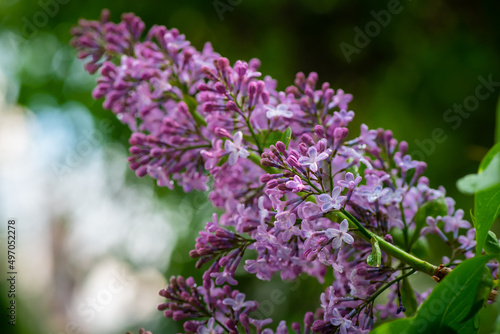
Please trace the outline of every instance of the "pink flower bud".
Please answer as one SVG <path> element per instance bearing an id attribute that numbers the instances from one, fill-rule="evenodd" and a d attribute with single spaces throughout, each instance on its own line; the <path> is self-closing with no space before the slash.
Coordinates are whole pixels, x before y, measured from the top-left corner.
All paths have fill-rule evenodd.
<path id="1" fill-rule="evenodd" d="M 324 129 L 322 125 L 317 125 L 314 127 L 314 131 L 316 135 L 320 137 L 324 137 Z"/>

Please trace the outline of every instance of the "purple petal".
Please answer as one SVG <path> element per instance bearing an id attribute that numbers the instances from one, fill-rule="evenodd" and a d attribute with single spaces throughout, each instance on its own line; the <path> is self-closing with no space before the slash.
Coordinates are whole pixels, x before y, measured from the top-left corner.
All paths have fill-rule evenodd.
<path id="1" fill-rule="evenodd" d="M 308 155 L 312 161 L 315 161 L 316 159 L 317 154 L 317 150 L 314 146 L 310 146 L 312 147 L 309 147 L 308 151 Z"/>
<path id="2" fill-rule="evenodd" d="M 319 161 L 326 160 L 324 159 L 328 158 L 328 154 L 325 152 L 320 153 L 318 156 L 317 156 L 315 160 L 318 162 Z"/>
<path id="3" fill-rule="evenodd" d="M 342 236 L 342 239 L 345 243 L 350 244 L 352 244 L 354 241 L 354 239 L 350 234 L 346 233 Z"/>

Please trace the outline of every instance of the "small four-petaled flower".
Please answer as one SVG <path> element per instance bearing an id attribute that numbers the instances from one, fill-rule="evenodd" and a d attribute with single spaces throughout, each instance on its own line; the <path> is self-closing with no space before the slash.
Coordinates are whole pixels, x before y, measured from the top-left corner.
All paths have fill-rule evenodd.
<path id="1" fill-rule="evenodd" d="M 331 324 L 335 326 L 339 327 L 340 331 L 341 334 L 347 334 L 347 329 L 351 327 L 352 323 L 351 320 L 346 319 L 342 316 L 340 314 L 337 308 L 335 308 L 332 313 L 333 317 L 330 320 Z"/>
<path id="2" fill-rule="evenodd" d="M 223 300 L 223 304 L 226 305 L 231 306 L 234 311 L 238 311 L 243 308 L 250 307 L 254 306 L 256 304 L 252 301 L 244 301 L 245 299 L 245 294 L 241 293 L 238 293 L 233 300 L 233 298 L 226 298 Z"/>
<path id="3" fill-rule="evenodd" d="M 321 161 L 326 159 L 329 155 L 325 152 L 321 152 L 318 156 L 316 147 L 312 146 L 308 148 L 308 157 L 300 157 L 298 161 L 301 165 L 307 166 L 309 167 L 311 171 L 316 172 L 318 169 L 318 165 L 317 163 Z"/>
<path id="4" fill-rule="evenodd" d="M 280 104 L 275 107 L 266 105 L 267 106 L 264 106 L 267 111 L 266 112 L 266 117 L 270 119 L 282 116 L 282 117 L 289 118 L 293 117 L 293 113 L 288 107 L 286 104 Z"/>
<path id="5" fill-rule="evenodd" d="M 241 131 L 237 131 L 233 137 L 233 141 L 227 140 L 226 139 L 225 146 L 225 150 L 230 153 L 229 156 L 228 161 L 230 165 L 234 165 L 237 161 L 238 157 L 245 158 L 249 156 L 249 152 L 243 147 L 242 143 L 243 135 Z"/>
<path id="6" fill-rule="evenodd" d="M 327 212 L 331 210 L 332 209 L 339 210 L 341 207 L 346 198 L 345 196 L 340 196 L 341 191 L 341 187 L 337 186 L 332 190 L 332 194 L 331 196 L 327 194 L 322 194 L 318 196 L 319 200 L 324 203 L 321 208 L 322 212 Z"/>
<path id="7" fill-rule="evenodd" d="M 339 229 L 329 228 L 325 231 L 325 236 L 329 239 L 333 239 L 332 242 L 332 248 L 335 249 L 340 248 L 342 244 L 342 242 L 344 242 L 348 244 L 352 244 L 354 242 L 354 238 L 349 234 L 347 233 L 348 231 L 348 223 L 346 219 L 344 219 L 341 223 Z"/>

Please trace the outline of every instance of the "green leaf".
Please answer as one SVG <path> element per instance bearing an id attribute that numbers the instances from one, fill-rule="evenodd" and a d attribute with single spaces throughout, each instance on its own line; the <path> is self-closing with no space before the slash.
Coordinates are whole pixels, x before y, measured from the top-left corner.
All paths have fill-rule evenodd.
<path id="1" fill-rule="evenodd" d="M 412 326 L 411 328 L 413 318 L 400 318 L 383 324 L 377 327 L 369 333 L 374 334 L 411 334 Z"/>
<path id="2" fill-rule="evenodd" d="M 477 226 L 476 219 L 473 213 L 472 208 L 470 211 L 470 215 L 473 227 L 476 229 L 477 229 Z"/>
<path id="3" fill-rule="evenodd" d="M 476 239 L 477 243 L 476 248 L 476 253 L 480 254 L 484 245 L 488 233 L 493 223 L 500 213 L 500 183 L 499 183 L 484 190 L 478 191 L 475 196 L 475 202 L 476 234 Z M 500 174 L 500 143 L 494 146 L 488 153 L 482 161 L 479 168 L 479 175 L 486 173 L 489 175 L 493 175 Z"/>
<path id="4" fill-rule="evenodd" d="M 496 123 L 495 136 L 495 141 L 496 143 L 500 143 L 500 97 L 497 103 Z"/>
<path id="5" fill-rule="evenodd" d="M 482 160 L 479 167 L 479 171 L 480 173 L 484 171 L 490 164 L 494 159 L 500 152 L 500 143 L 498 143 L 491 148 L 486 155 Z"/>
<path id="6" fill-rule="evenodd" d="M 430 246 L 428 241 L 427 238 L 419 238 L 415 243 L 412 248 L 412 254 L 413 254 L 419 258 L 428 258 L 430 254 Z"/>
<path id="7" fill-rule="evenodd" d="M 207 124 L 205 120 L 201 115 L 196 112 L 197 102 L 195 98 L 189 95 L 185 94 L 184 95 L 183 100 L 186 104 L 188 107 L 189 112 L 195 121 L 198 126 L 207 126 Z"/>
<path id="8" fill-rule="evenodd" d="M 282 139 L 283 133 L 279 131 L 270 131 L 266 129 L 267 130 L 263 130 L 256 134 L 257 138 L 258 141 L 263 144 L 264 147 L 269 147 Z"/>
<path id="9" fill-rule="evenodd" d="M 484 249 L 487 253 L 496 257 L 496 258 L 500 258 L 500 245 L 499 241 L 494 232 L 488 230 L 488 234 L 484 245 Z"/>
<path id="10" fill-rule="evenodd" d="M 392 228 L 389 232 L 390 235 L 392 236 L 394 244 L 400 248 L 404 248 L 404 239 L 403 230 L 399 228 Z"/>
<path id="11" fill-rule="evenodd" d="M 485 265 L 493 257 L 489 256 L 478 256 L 474 258 L 466 260 L 459 265 L 438 284 L 427 299 L 421 306 L 412 324 L 412 329 L 415 333 L 420 332 L 451 333 L 477 333 L 477 327 L 476 317 L 479 310 L 486 301 L 493 285 L 492 277 Z"/>
<path id="12" fill-rule="evenodd" d="M 428 258 L 430 254 L 430 247 L 427 238 L 419 238 L 413 245 L 411 250 L 413 255 L 419 258 Z M 395 245 L 400 248 L 405 249 L 406 245 L 404 241 L 404 237 L 403 230 L 399 228 L 392 228 L 389 233 L 392 236 L 394 244 Z"/>
<path id="13" fill-rule="evenodd" d="M 224 155 L 219 161 L 217 165 L 217 166 L 221 166 L 228 161 L 228 159 L 229 155 Z"/>
<path id="14" fill-rule="evenodd" d="M 492 187 L 500 185 L 500 152 L 498 152 L 492 157 L 488 157 L 488 163 L 484 169 L 477 174 L 471 174 L 466 176 L 462 178 L 457 181 L 457 188 L 462 192 L 468 194 L 472 194 L 476 193 L 480 191 L 486 190 Z"/>
<path id="15" fill-rule="evenodd" d="M 494 334 L 500 334 L 500 298 L 497 298 L 495 304 L 498 314 L 497 318 L 495 322 L 495 330 Z"/>
<path id="16" fill-rule="evenodd" d="M 466 317 L 466 320 L 470 319 L 476 316 L 480 309 L 485 305 L 491 291 L 494 285 L 493 277 L 489 268 L 485 266 L 483 269 L 482 277 L 481 277 L 475 299 L 473 303 L 470 311 L 468 317 Z"/>
<path id="17" fill-rule="evenodd" d="M 476 238 L 477 244 L 476 246 L 477 254 L 480 254 L 486 238 L 487 234 L 493 223 L 500 213 L 500 186 L 498 186 L 493 189 L 482 191 L 476 194 L 475 198 L 476 228 Z"/>
<path id="18" fill-rule="evenodd" d="M 421 306 L 415 317 L 403 318 L 382 324 L 374 329 L 371 334 L 390 334 L 455 333 L 459 334 L 463 333 L 472 334 L 477 333 L 478 325 L 478 311 L 485 303 L 491 290 L 493 283 L 491 274 L 485 264 L 493 257 L 489 255 L 485 256 L 479 256 L 465 261 L 460 264 L 437 285 L 427 299 Z"/>
<path id="19" fill-rule="evenodd" d="M 413 245 L 419 238 L 421 229 L 426 226 L 426 218 L 430 216 L 434 218 L 438 216 L 446 216 L 448 208 L 445 199 L 442 197 L 437 199 L 427 202 L 419 208 L 414 217 L 416 227 L 408 246 L 410 250 Z"/>
<path id="20" fill-rule="evenodd" d="M 372 245 L 372 251 L 370 255 L 368 255 L 367 260 L 368 265 L 372 266 L 373 267 L 379 267 L 381 264 L 381 258 L 382 256 L 378 240 L 372 237 L 370 241 Z"/>
<path id="21" fill-rule="evenodd" d="M 410 317 L 415 315 L 417 311 L 418 305 L 415 293 L 407 277 L 402 280 L 401 291 L 401 296 L 403 305 L 406 309 L 405 313 L 406 317 Z"/>
<path id="22" fill-rule="evenodd" d="M 289 142 L 291 141 L 292 135 L 292 131 L 290 127 L 288 127 L 283 134 L 281 138 L 281 140 L 285 145 L 288 149 Z"/>

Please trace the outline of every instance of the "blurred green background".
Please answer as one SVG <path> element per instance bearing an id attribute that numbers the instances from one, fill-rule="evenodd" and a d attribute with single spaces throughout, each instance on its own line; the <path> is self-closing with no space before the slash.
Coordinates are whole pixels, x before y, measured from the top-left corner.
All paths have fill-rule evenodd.
<path id="1" fill-rule="evenodd" d="M 259 58 L 262 62 L 261 72 L 277 79 L 280 90 L 293 83 L 296 71 L 317 71 L 320 79 L 355 96 L 349 107 L 357 113 L 350 132 L 357 135 L 360 123 L 393 130 L 396 139 L 408 141 L 413 156 L 428 162 L 427 174 L 433 187 L 443 185 L 467 215 L 472 207 L 472 198 L 459 193 L 454 185 L 458 178 L 476 171 L 479 161 L 493 143 L 496 105 L 500 91 L 500 6 L 499 1 L 305 1 L 222 0 L 210 1 L 140 1 L 2 0 L 0 6 L 0 137 L 4 141 L 0 147 L 1 195 L 0 200 L 2 219 L 13 216 L 22 221 L 18 248 L 26 274 L 20 278 L 17 326 L 13 328 L 1 323 L 1 333 L 122 333 L 143 326 L 157 333 L 174 333 L 182 330 L 153 309 L 159 300 L 154 294 L 166 284 L 165 277 L 176 274 L 201 276 L 186 253 L 194 247 L 194 239 L 213 211 L 204 193 L 183 194 L 180 190 L 158 189 L 150 178 L 138 180 L 126 167 L 127 145 L 130 131 L 101 107 L 102 101 L 93 101 L 90 94 L 95 78 L 84 73 L 75 53 L 69 46 L 70 30 L 80 18 L 97 19 L 103 7 L 109 9 L 115 22 L 123 12 L 135 12 L 150 27 L 155 24 L 177 27 L 198 49 L 210 40 L 216 51 L 233 61 Z M 266 305 L 268 315 L 276 319 L 300 319 L 304 312 L 320 305 L 317 296 L 323 287 L 311 280 L 301 279 L 299 283 L 282 283 L 277 279 L 264 284 L 249 276 L 242 276 L 239 289 Z M 127 269 L 124 291 L 136 293 L 123 299 L 114 293 L 108 303 L 80 309 L 83 296 L 105 297 L 100 282 L 107 280 L 109 266 Z M 75 158 L 72 153 L 85 139 L 82 128 L 91 132 L 106 123 L 110 131 L 102 131 L 87 153 Z M 485 80 L 494 82 L 485 96 L 474 103 L 477 88 Z M 447 111 L 462 103 L 470 103 L 465 114 Z M 486 310 L 482 318 L 494 316 L 493 310 Z M 392 8 L 397 8 L 388 16 L 381 15 Z M 36 236 L 41 220 L 44 227 Z M 355 50 L 346 57 L 345 50 Z"/>

